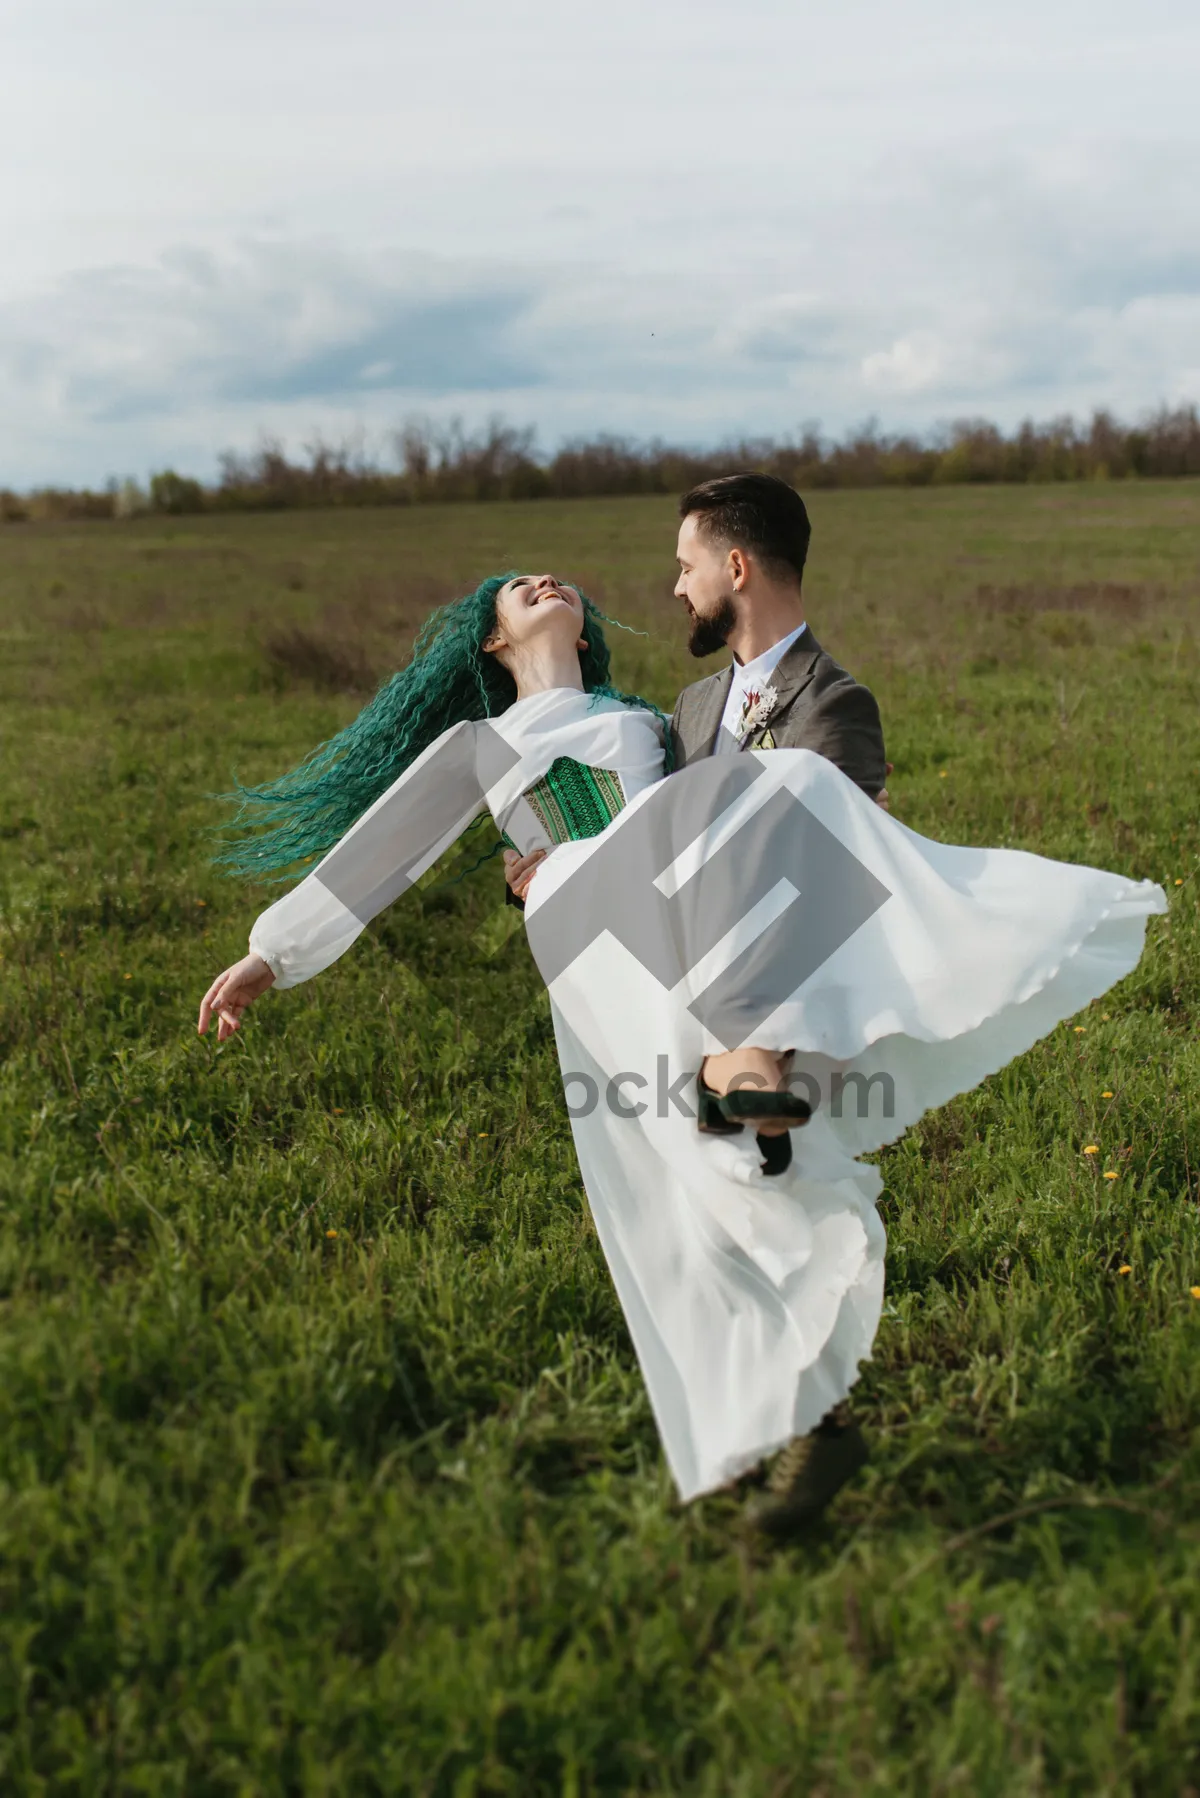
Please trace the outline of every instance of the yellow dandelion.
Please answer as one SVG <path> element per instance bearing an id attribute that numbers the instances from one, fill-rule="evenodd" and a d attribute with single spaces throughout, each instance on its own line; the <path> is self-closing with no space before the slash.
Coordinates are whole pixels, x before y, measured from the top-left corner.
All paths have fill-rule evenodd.
<path id="1" fill-rule="evenodd" d="M 487 1132 L 478 1132 L 477 1135 L 481 1138 L 485 1138 L 490 1134 Z"/>
<path id="2" fill-rule="evenodd" d="M 1074 1026 L 1074 1033 L 1079 1034 L 1085 1033 L 1087 1027 L 1083 1026 Z"/>
<path id="3" fill-rule="evenodd" d="M 199 907 L 205 907 L 207 902 L 202 899 L 196 899 L 195 904 Z"/>
<path id="4" fill-rule="evenodd" d="M 338 1234 L 337 1230 L 332 1228 L 328 1228 L 325 1233 L 326 1237 L 330 1239 L 336 1238 Z"/>
<path id="5" fill-rule="evenodd" d="M 1176 886 L 1180 886 L 1183 884 L 1183 880 L 1181 878 L 1177 878 L 1174 883 Z"/>
<path id="6" fill-rule="evenodd" d="M 1111 1099 L 1114 1095 L 1111 1090 L 1106 1089 L 1102 1092 L 1101 1097 L 1107 1099 Z"/>
<path id="7" fill-rule="evenodd" d="M 1099 1154 L 1100 1150 L 1099 1145 L 1093 1144 L 1088 1144 L 1083 1149 L 1083 1154 L 1090 1156 Z"/>
<path id="8" fill-rule="evenodd" d="M 127 973 L 122 977 L 127 981 L 132 979 L 132 973 Z"/>
<path id="9" fill-rule="evenodd" d="M 332 1109 L 332 1115 L 344 1115 L 344 1108 L 336 1107 Z"/>
<path id="10" fill-rule="evenodd" d="M 1116 1180 L 1119 1176 L 1119 1172 L 1116 1170 L 1105 1170 L 1103 1177 L 1107 1180 Z"/>
<path id="11" fill-rule="evenodd" d="M 947 778 L 948 776 L 946 769 L 939 771 L 939 778 Z"/>
<path id="12" fill-rule="evenodd" d="M 1111 1014 L 1103 1013 L 1101 1015 L 1102 1021 L 1110 1021 Z"/>
<path id="13" fill-rule="evenodd" d="M 1119 1275 L 1123 1276 L 1130 1275 L 1133 1271 L 1131 1266 L 1128 1264 L 1122 1264 L 1117 1271 Z"/>
<path id="14" fill-rule="evenodd" d="M 1200 1286 L 1192 1286 L 1190 1289 L 1190 1295 L 1195 1299 L 1200 1300 Z"/>

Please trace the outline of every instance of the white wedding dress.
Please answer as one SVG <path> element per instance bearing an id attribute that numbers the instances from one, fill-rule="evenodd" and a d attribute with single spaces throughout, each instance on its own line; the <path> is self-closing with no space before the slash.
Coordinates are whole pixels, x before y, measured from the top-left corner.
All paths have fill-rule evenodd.
<path id="1" fill-rule="evenodd" d="M 584 1187 L 644 1375 L 669 1464 L 683 1500 L 721 1486 L 818 1420 L 850 1390 L 871 1347 L 882 1305 L 885 1236 L 875 1208 L 881 1176 L 858 1157 L 895 1139 L 927 1110 L 971 1088 L 1131 972 L 1142 951 L 1147 916 L 1167 909 L 1158 885 L 1014 851 L 950 847 L 923 838 L 883 812 L 829 762 L 808 751 L 778 749 L 710 759 L 662 781 L 662 725 L 652 713 L 559 688 L 529 697 L 488 722 L 451 727 L 411 766 L 307 877 L 257 919 L 249 943 L 287 988 L 318 973 L 351 945 L 367 921 L 414 882 L 485 807 L 518 849 L 551 848 L 528 893 L 525 925 L 550 995 L 558 1052 Z M 793 1164 L 782 1176 L 765 1177 L 753 1134 L 722 1138 L 697 1131 L 694 1075 L 704 1055 L 741 1042 L 794 1052 L 791 1083 L 814 1107 L 809 1125 L 791 1133 Z M 599 833 L 564 842 L 553 777 L 566 764 L 599 771 L 624 805 Z"/>

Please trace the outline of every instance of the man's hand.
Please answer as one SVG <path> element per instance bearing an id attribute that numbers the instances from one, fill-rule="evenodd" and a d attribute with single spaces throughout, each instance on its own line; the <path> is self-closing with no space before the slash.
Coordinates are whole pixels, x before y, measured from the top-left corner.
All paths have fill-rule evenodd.
<path id="1" fill-rule="evenodd" d="M 890 814 L 890 805 L 888 792 L 886 786 L 875 796 L 875 803 Z M 890 775 L 895 765 L 887 761 L 886 766 L 886 774 Z"/>
<path id="2" fill-rule="evenodd" d="M 259 956 L 251 953 L 217 977 L 202 1000 L 198 1023 L 198 1034 L 205 1035 L 214 1016 L 218 1018 L 218 1043 L 223 1042 L 240 1027 L 240 1020 L 247 1006 L 274 984 L 276 975 Z"/>
<path id="3" fill-rule="evenodd" d="M 547 851 L 538 849 L 522 857 L 512 850 L 504 851 L 503 858 L 506 880 L 515 897 L 523 901 L 526 897 L 535 871 L 540 862 L 545 858 Z"/>

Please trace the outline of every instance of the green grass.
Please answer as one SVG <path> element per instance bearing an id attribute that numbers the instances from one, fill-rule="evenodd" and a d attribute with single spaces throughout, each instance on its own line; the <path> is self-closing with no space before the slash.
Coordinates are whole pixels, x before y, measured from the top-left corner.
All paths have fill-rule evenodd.
<path id="1" fill-rule="evenodd" d="M 575 1168 L 545 1003 L 522 935 L 505 936 L 496 861 L 452 886 L 443 866 L 315 984 L 263 1001 L 227 1047 L 195 1037 L 200 993 L 240 953 L 263 895 L 236 889 L 207 865 L 212 790 L 280 770 L 352 713 L 358 701 L 294 680 L 273 642 L 292 623 L 325 648 L 336 630 L 370 668 L 399 661 L 426 605 L 494 568 L 529 562 L 571 574 L 652 639 L 615 633 L 617 678 L 665 703 L 695 674 L 672 599 L 673 508 L 658 499 L 0 530 L 0 1789 L 14 1793 L 285 1794 L 1071 1794 L 1200 1792 L 1200 1301 L 1200 932 L 1199 483 L 1070 487 L 817 495 L 808 602 L 816 633 L 880 697 L 898 817 L 937 839 L 1018 846 L 1162 880 L 1172 897 L 1135 974 L 1098 1006 L 882 1155 L 890 1248 L 886 1316 L 858 1393 L 874 1459 L 809 1544 L 774 1554 L 738 1545 L 738 1494 L 678 1508 Z"/>

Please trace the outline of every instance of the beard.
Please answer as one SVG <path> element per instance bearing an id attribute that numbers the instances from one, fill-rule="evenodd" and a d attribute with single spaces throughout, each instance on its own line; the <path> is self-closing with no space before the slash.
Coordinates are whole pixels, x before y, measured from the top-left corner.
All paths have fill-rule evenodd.
<path id="1" fill-rule="evenodd" d="M 700 658 L 710 655 L 724 647 L 737 622 L 737 614 L 731 597 L 726 594 L 708 617 L 693 616 L 688 642 L 688 649 L 693 657 Z"/>

